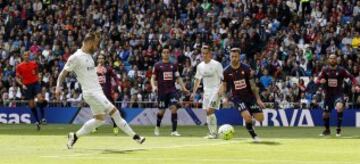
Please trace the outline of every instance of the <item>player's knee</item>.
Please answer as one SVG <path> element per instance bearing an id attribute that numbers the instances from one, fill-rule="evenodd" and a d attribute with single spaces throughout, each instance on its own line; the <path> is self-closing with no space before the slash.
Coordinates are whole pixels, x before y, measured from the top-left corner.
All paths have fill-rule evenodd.
<path id="1" fill-rule="evenodd" d="M 208 116 L 214 114 L 215 112 L 215 110 L 211 108 L 207 109 L 209 110 L 206 110 Z"/>
<path id="2" fill-rule="evenodd" d="M 94 118 L 99 121 L 105 121 L 105 115 L 101 114 L 102 115 L 95 115 Z"/>
<path id="3" fill-rule="evenodd" d="M 177 107 L 174 105 L 170 107 L 171 111 L 171 113 L 177 113 Z"/>
<path id="4" fill-rule="evenodd" d="M 30 100 L 29 99 L 28 104 L 30 108 L 34 108 L 35 107 L 35 103 L 34 100 Z"/>
<path id="5" fill-rule="evenodd" d="M 158 115 L 163 116 L 165 112 L 165 109 L 160 109 L 159 108 Z"/>
<path id="6" fill-rule="evenodd" d="M 257 114 L 255 117 L 256 120 L 260 122 L 261 122 L 265 119 L 264 118 L 263 114 Z"/>
<path id="7" fill-rule="evenodd" d="M 244 119 L 246 123 L 252 122 L 252 118 L 251 115 L 247 114 L 245 114 L 244 116 L 243 114 L 243 119 Z"/>
<path id="8" fill-rule="evenodd" d="M 37 94 L 36 97 L 39 101 L 43 101 L 44 99 L 44 98 L 41 94 Z"/>
<path id="9" fill-rule="evenodd" d="M 113 108 L 109 113 L 110 116 L 112 117 L 118 110 L 115 108 Z"/>
<path id="10" fill-rule="evenodd" d="M 338 112 L 342 112 L 344 109 L 344 104 L 342 102 L 338 102 L 338 104 L 337 102 L 335 107 Z"/>
<path id="11" fill-rule="evenodd" d="M 323 118 L 329 118 L 330 115 L 329 112 L 323 112 Z"/>

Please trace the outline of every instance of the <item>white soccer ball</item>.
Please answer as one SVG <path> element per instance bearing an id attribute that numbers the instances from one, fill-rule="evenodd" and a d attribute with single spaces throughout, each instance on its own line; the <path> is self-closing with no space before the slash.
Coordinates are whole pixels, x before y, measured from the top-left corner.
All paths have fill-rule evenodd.
<path id="1" fill-rule="evenodd" d="M 232 125 L 228 124 L 223 124 L 225 125 L 221 125 L 218 130 L 218 133 L 219 137 L 225 140 L 229 140 L 233 138 L 235 131 Z"/>

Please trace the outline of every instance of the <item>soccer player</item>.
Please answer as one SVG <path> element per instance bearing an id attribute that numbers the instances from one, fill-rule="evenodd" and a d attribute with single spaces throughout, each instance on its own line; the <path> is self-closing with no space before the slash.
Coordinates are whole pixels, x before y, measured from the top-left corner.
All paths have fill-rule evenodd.
<path id="1" fill-rule="evenodd" d="M 319 136 L 327 136 L 331 134 L 329 126 L 330 122 L 330 113 L 334 108 L 337 112 L 337 123 L 336 136 L 339 137 L 341 136 L 341 126 L 343 118 L 343 112 L 345 108 L 344 93 L 343 83 L 345 78 L 350 78 L 353 86 L 355 90 L 359 90 L 357 84 L 357 82 L 353 75 L 350 74 L 347 70 L 342 67 L 337 65 L 337 60 L 336 62 L 337 57 L 335 54 L 331 54 L 328 58 L 329 65 L 323 68 L 319 74 L 316 80 L 317 85 L 319 83 L 324 85 L 325 95 L 325 101 L 324 105 L 325 107 L 322 115 L 324 123 L 325 130 Z"/>
<path id="2" fill-rule="evenodd" d="M 254 130 L 252 118 L 254 117 L 257 121 L 263 121 L 264 118 L 262 108 L 265 108 L 265 105 L 260 98 L 259 93 L 258 87 L 257 87 L 253 78 L 253 72 L 249 66 L 240 62 L 240 49 L 235 47 L 231 49 L 230 56 L 230 65 L 225 69 L 223 74 L 224 78 L 222 85 L 220 89 L 219 94 L 221 96 L 226 93 L 227 89 L 231 89 L 232 93 L 232 97 L 231 100 L 234 104 L 237 110 L 239 110 L 241 115 L 245 119 L 246 128 L 251 136 L 254 142 L 258 142 L 260 141 L 257 135 Z"/>
<path id="3" fill-rule="evenodd" d="M 190 99 L 193 100 L 197 90 L 199 88 L 201 80 L 203 80 L 203 86 L 204 94 L 202 104 L 202 108 L 206 111 L 207 115 L 207 119 L 206 119 L 209 131 L 209 135 L 204 138 L 211 139 L 217 139 L 217 119 L 215 115 L 215 110 L 220 109 L 220 98 L 218 97 L 218 93 L 220 86 L 221 82 L 223 79 L 223 68 L 221 64 L 217 61 L 212 58 L 212 54 L 210 50 L 208 45 L 204 45 L 201 50 L 203 57 L 203 61 L 199 64 L 198 64 L 196 72 L 195 77 L 193 92 Z"/>
<path id="4" fill-rule="evenodd" d="M 104 93 L 98 80 L 98 77 L 96 73 L 94 61 L 91 55 L 96 52 L 100 42 L 100 33 L 96 32 L 89 32 L 85 37 L 81 49 L 78 49 L 74 54 L 70 56 L 68 60 L 60 74 L 57 81 L 56 92 L 58 98 L 61 90 L 61 86 L 66 76 L 70 72 L 74 72 L 76 75 L 78 80 L 81 85 L 83 93 L 83 97 L 86 103 L 88 103 L 92 111 L 94 118 L 87 121 L 76 133 L 72 132 L 68 133 L 68 141 L 67 146 L 70 150 L 79 138 L 89 133 L 94 129 L 104 124 L 105 114 L 109 114 L 113 119 L 118 127 L 140 144 L 144 142 L 145 138 L 138 135 L 132 129 L 128 124 L 121 116 L 118 110 L 106 97 Z"/>
<path id="5" fill-rule="evenodd" d="M 154 132 L 155 135 L 158 136 L 160 135 L 160 129 L 161 121 L 165 113 L 165 109 L 170 108 L 171 112 L 172 129 L 171 136 L 181 136 L 177 131 L 177 104 L 176 89 L 175 84 L 177 79 L 183 91 L 188 93 L 189 92 L 186 88 L 175 64 L 170 63 L 169 58 L 170 58 L 169 54 L 170 52 L 168 47 L 163 47 L 161 57 L 162 55 L 162 60 L 154 65 L 151 81 L 153 92 L 157 91 L 158 95 L 158 105 L 159 111 L 157 114 L 157 123 Z"/>
<path id="6" fill-rule="evenodd" d="M 47 103 L 43 96 L 41 94 L 41 87 L 39 82 L 38 65 L 35 61 L 30 61 L 29 58 L 30 53 L 29 52 L 25 52 L 23 56 L 23 62 L 16 66 L 16 80 L 18 84 L 22 87 L 24 94 L 25 99 L 28 100 L 28 104 L 31 110 L 36 122 L 35 123 L 37 130 L 40 130 L 40 124 L 46 124 L 45 113 L 44 108 L 46 107 Z M 36 97 L 38 100 L 37 104 L 40 109 L 41 119 L 41 123 L 37 112 L 35 101 Z"/>
<path id="7" fill-rule="evenodd" d="M 105 56 L 101 54 L 97 57 L 98 66 L 97 64 L 96 70 L 96 74 L 97 72 L 99 82 L 103 90 L 105 95 L 110 102 L 114 104 L 114 101 L 111 95 L 112 91 L 112 87 L 111 80 L 114 79 L 117 84 L 119 84 L 119 80 L 116 74 L 111 67 L 106 66 L 105 63 Z M 113 132 L 116 136 L 118 133 L 118 129 L 116 124 L 114 120 L 111 117 L 111 119 L 113 123 Z"/>

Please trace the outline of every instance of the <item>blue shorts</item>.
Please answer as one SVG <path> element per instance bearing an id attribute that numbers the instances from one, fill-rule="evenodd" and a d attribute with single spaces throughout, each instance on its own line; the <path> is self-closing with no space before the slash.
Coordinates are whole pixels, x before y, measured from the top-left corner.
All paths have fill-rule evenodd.
<path id="1" fill-rule="evenodd" d="M 34 99 L 37 95 L 38 94 L 40 93 L 41 89 L 41 87 L 39 83 L 34 83 L 32 84 L 26 85 L 27 89 L 25 89 L 27 90 L 23 89 L 25 99 L 28 100 Z"/>
<path id="2" fill-rule="evenodd" d="M 324 111 L 327 112 L 331 112 L 335 107 L 337 103 L 341 103 L 345 105 L 345 103 L 344 96 L 342 95 L 338 95 L 336 96 L 330 96 L 327 98 L 325 98 L 324 107 Z"/>
<path id="3" fill-rule="evenodd" d="M 170 106 L 177 105 L 178 102 L 176 93 L 170 93 L 163 95 L 159 95 L 158 98 L 158 108 L 161 109 L 166 109 L 170 107 Z"/>
<path id="4" fill-rule="evenodd" d="M 238 98 L 233 98 L 233 100 L 232 100 L 234 104 L 235 108 L 236 109 L 240 111 L 241 112 L 245 111 L 249 111 L 250 114 L 258 113 L 262 113 L 263 112 L 260 108 L 255 100 L 249 101 L 244 101 Z"/>

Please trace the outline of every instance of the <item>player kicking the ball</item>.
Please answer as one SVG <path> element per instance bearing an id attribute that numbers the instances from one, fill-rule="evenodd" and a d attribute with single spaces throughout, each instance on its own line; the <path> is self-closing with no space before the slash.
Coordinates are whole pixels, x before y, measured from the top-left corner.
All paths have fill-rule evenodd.
<path id="1" fill-rule="evenodd" d="M 241 115 L 245 121 L 246 127 L 254 142 L 258 142 L 260 141 L 257 135 L 254 130 L 253 125 L 252 118 L 254 117 L 257 121 L 262 122 L 264 118 L 262 108 L 265 108 L 265 105 L 260 98 L 258 89 L 254 81 L 253 77 L 253 73 L 249 66 L 240 62 L 240 48 L 232 48 L 230 53 L 230 57 L 231 63 L 225 70 L 223 74 L 224 78 L 221 88 L 218 95 L 223 95 L 228 89 L 232 89 L 232 96 L 231 100 L 234 104 L 236 108 L 240 111 Z"/>
<path id="2" fill-rule="evenodd" d="M 86 103 L 88 103 L 92 111 L 94 118 L 87 121 L 76 133 L 70 132 L 68 136 L 68 141 L 67 146 L 70 150 L 79 138 L 90 133 L 94 129 L 104 124 L 105 118 L 105 114 L 109 114 L 113 119 L 118 127 L 140 144 L 144 142 L 145 138 L 140 136 L 134 132 L 125 120 L 121 117 L 119 112 L 115 106 L 107 99 L 98 80 L 98 77 L 96 73 L 94 61 L 91 55 L 96 52 L 100 42 L 100 33 L 95 32 L 91 32 L 86 35 L 83 41 L 82 47 L 76 51 L 73 55 L 71 55 L 60 74 L 57 81 L 56 92 L 58 98 L 61 91 L 61 86 L 65 78 L 69 72 L 74 72 L 76 75 L 78 80 L 81 85 L 83 93 L 83 97 Z"/>
<path id="3" fill-rule="evenodd" d="M 209 135 L 204 138 L 211 139 L 217 139 L 217 119 L 215 115 L 215 110 L 220 109 L 220 99 L 218 96 L 219 87 L 220 89 L 221 80 L 223 80 L 223 68 L 221 64 L 217 61 L 212 59 L 212 54 L 210 50 L 209 46 L 205 45 L 202 48 L 203 61 L 197 66 L 194 83 L 193 92 L 191 96 L 192 101 L 196 92 L 199 87 L 201 80 L 203 80 L 203 86 L 204 94 L 202 104 L 202 108 L 207 111 L 207 116 L 206 120 L 208 127 L 209 131 Z"/>
<path id="4" fill-rule="evenodd" d="M 158 136 L 160 135 L 160 129 L 161 121 L 165 113 L 165 109 L 170 108 L 171 112 L 172 131 L 170 135 L 173 136 L 181 136 L 177 131 L 177 102 L 175 82 L 178 81 L 182 88 L 183 92 L 190 92 L 186 88 L 179 73 L 176 65 L 169 62 L 169 47 L 163 47 L 161 57 L 162 55 L 162 60 L 155 64 L 151 80 L 151 83 L 153 91 L 158 93 L 158 105 L 159 111 L 157 114 L 157 123 L 154 132 L 155 135 Z"/>

